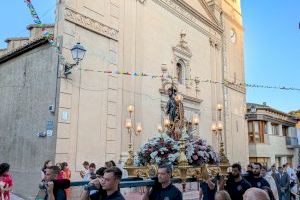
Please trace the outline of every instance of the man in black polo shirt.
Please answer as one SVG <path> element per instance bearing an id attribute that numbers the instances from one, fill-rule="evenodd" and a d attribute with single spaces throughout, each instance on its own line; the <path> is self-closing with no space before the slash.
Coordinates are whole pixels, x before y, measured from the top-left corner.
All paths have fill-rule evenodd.
<path id="1" fill-rule="evenodd" d="M 158 179 L 159 185 L 154 187 L 153 187 L 150 192 L 150 188 L 147 188 L 147 190 L 143 198 L 143 200 L 182 200 L 182 194 L 180 190 L 174 186 L 171 182 L 172 169 L 170 165 L 160 165 L 158 169 Z"/>
<path id="2" fill-rule="evenodd" d="M 106 195 L 101 199 L 103 200 L 125 200 L 121 193 L 120 194 L 119 185 L 120 181 L 122 177 L 122 171 L 117 167 L 112 167 L 105 170 L 103 178 L 103 183 L 102 188 L 106 191 Z"/>
<path id="3" fill-rule="evenodd" d="M 225 190 L 227 190 L 230 195 L 231 199 L 236 200 L 243 200 L 243 195 L 247 189 L 251 188 L 251 184 L 241 177 L 241 165 L 237 163 L 236 163 L 232 165 L 232 172 L 226 183 Z"/>
<path id="4" fill-rule="evenodd" d="M 259 163 L 254 163 L 253 166 L 253 175 L 247 178 L 247 180 L 251 185 L 253 187 L 260 188 L 260 189 L 265 186 L 269 187 L 270 189 L 270 186 L 268 182 L 262 177 L 261 176 L 261 171 L 262 165 Z"/>

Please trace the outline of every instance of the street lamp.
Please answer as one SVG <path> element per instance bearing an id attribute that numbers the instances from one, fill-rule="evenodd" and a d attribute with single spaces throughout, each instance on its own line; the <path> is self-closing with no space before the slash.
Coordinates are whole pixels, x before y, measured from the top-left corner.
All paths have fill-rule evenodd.
<path id="1" fill-rule="evenodd" d="M 71 50 L 73 60 L 75 61 L 78 66 L 78 63 L 84 58 L 86 51 L 86 49 L 78 42 L 76 45 L 75 44 Z"/>
<path id="2" fill-rule="evenodd" d="M 134 119 L 133 115 L 132 115 L 134 111 L 134 107 L 133 105 L 129 105 L 127 108 L 127 110 L 129 113 L 130 118 L 127 118 L 125 122 L 125 127 L 127 130 L 130 136 L 130 140 L 128 146 L 128 154 L 129 154 L 128 158 L 125 163 L 126 166 L 132 166 L 134 163 L 134 152 L 132 138 L 132 133 L 136 134 L 134 135 L 139 135 L 142 131 L 142 124 L 139 122 L 135 124 L 136 126 L 134 127 Z"/>
<path id="3" fill-rule="evenodd" d="M 217 108 L 218 114 L 217 112 L 218 116 L 218 120 L 222 120 L 222 113 L 223 105 L 221 104 L 217 104 Z"/>
<path id="4" fill-rule="evenodd" d="M 200 123 L 199 115 L 197 114 L 193 114 L 191 119 L 188 123 L 187 129 L 188 127 L 188 132 L 193 135 L 193 133 L 198 129 L 199 121 Z"/>
<path id="5" fill-rule="evenodd" d="M 219 151 L 220 161 L 222 163 L 227 163 L 229 162 L 225 154 L 224 145 L 222 137 L 223 123 L 220 121 L 216 123 L 212 123 L 211 129 L 213 133 L 217 134 L 218 140 L 219 143 L 220 141 L 220 147 Z"/>
<path id="6" fill-rule="evenodd" d="M 73 67 L 78 65 L 81 60 L 83 60 L 84 57 L 86 52 L 86 49 L 78 42 L 77 44 L 72 47 L 71 51 L 72 57 L 75 62 L 76 63 L 66 63 L 64 67 L 64 75 L 67 77 L 70 73 L 71 75 L 71 70 Z"/>

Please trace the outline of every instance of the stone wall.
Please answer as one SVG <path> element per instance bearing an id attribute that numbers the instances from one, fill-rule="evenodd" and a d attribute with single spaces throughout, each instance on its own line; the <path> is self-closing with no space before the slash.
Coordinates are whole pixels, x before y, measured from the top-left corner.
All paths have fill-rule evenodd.
<path id="1" fill-rule="evenodd" d="M 12 59 L 0 64 L 0 92 L 1 96 L 0 101 L 0 163 L 7 162 L 11 165 L 11 171 L 14 182 L 13 192 L 25 198 L 31 199 L 36 195 L 38 184 L 41 178 L 41 168 L 45 160 L 50 159 L 54 160 L 55 144 L 56 139 L 55 132 L 55 122 L 56 118 L 55 114 L 48 111 L 48 105 L 55 105 L 56 97 L 57 67 L 57 55 L 54 49 L 50 47 L 46 44 Z M 53 130 L 53 137 L 37 137 L 37 133 L 46 131 L 47 123 L 54 123 Z"/>

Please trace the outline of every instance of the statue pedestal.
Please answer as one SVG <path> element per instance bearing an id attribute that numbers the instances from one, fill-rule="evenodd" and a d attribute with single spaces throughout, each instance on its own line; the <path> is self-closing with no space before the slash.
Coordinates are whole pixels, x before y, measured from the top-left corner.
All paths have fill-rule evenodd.
<path id="1" fill-rule="evenodd" d="M 215 165 L 210 165 L 206 164 L 201 166 L 183 165 L 174 165 L 174 167 L 172 175 L 173 178 L 177 178 L 182 180 L 182 184 L 183 192 L 185 192 L 186 184 L 186 180 L 189 178 L 196 178 L 197 181 L 204 181 L 208 179 L 212 176 L 220 175 L 222 176 L 226 176 L 227 174 L 227 168 L 231 165 L 228 163 L 221 163 L 219 166 Z M 156 165 L 150 165 L 146 166 L 142 166 L 140 167 L 132 166 L 127 166 L 123 167 L 128 171 L 128 176 L 131 177 L 137 177 L 141 178 L 146 179 L 157 176 L 157 172 L 158 168 Z"/>

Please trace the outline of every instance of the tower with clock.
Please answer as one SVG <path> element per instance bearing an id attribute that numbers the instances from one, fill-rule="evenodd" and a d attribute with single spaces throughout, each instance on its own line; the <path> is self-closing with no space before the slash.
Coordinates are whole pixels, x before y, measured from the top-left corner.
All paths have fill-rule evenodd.
<path id="1" fill-rule="evenodd" d="M 206 0 L 211 10 L 218 18 L 223 30 L 222 48 L 223 58 L 223 80 L 236 83 L 235 85 L 224 85 L 224 104 L 225 134 L 225 146 L 234 146 L 238 149 L 244 149 L 245 152 L 249 152 L 248 145 L 245 145 L 238 142 L 240 140 L 247 141 L 247 127 L 244 119 L 246 107 L 245 88 L 242 86 L 245 81 L 244 60 L 244 34 L 243 21 L 241 9 L 241 0 Z M 226 149 L 228 157 L 235 157 L 238 152 L 233 149 Z"/>

